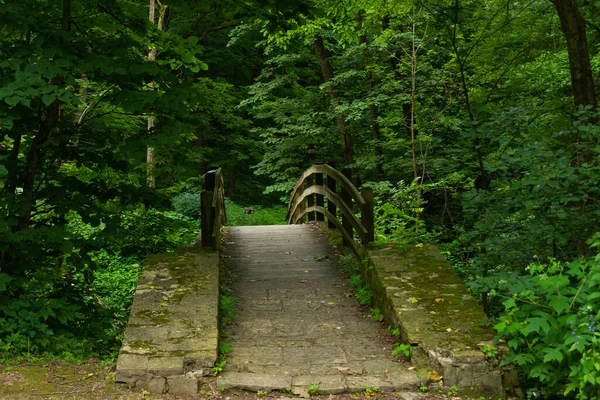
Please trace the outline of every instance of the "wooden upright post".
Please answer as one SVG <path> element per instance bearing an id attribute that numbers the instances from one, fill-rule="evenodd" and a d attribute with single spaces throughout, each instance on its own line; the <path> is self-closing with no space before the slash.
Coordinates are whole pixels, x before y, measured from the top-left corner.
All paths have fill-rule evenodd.
<path id="1" fill-rule="evenodd" d="M 315 179 L 315 184 L 319 186 L 324 186 L 324 183 L 323 174 L 316 174 Z M 316 205 L 322 207 L 324 207 L 324 196 L 322 195 L 317 194 L 316 197 Z M 317 212 L 316 215 L 316 220 L 319 221 L 323 221 L 325 220 L 325 216 L 319 212 Z"/>
<path id="2" fill-rule="evenodd" d="M 314 195 L 310 195 L 307 199 L 307 207 L 310 207 L 315 205 L 315 199 Z M 306 180 L 306 189 L 314 184 L 314 176 L 309 176 Z M 308 222 L 315 221 L 315 212 L 310 212 L 307 214 L 308 220 Z"/>
<path id="3" fill-rule="evenodd" d="M 365 245 L 375 240 L 374 229 L 374 201 L 373 192 L 372 188 L 366 187 L 361 190 L 361 194 L 364 199 L 366 203 L 363 208 L 361 214 L 361 221 L 363 225 L 367 230 L 367 234 L 365 240 L 363 240 L 362 244 Z"/>
<path id="4" fill-rule="evenodd" d="M 215 220 L 215 211 L 212 205 L 215 194 L 214 191 L 216 179 L 215 175 L 215 171 L 208 171 L 205 175 L 204 189 L 201 194 L 201 238 L 202 246 L 206 248 L 214 248 L 215 244 L 212 235 L 214 230 Z"/>
<path id="5" fill-rule="evenodd" d="M 213 248 L 213 239 L 212 235 L 214 228 L 214 211 L 212 207 L 214 193 L 211 189 L 211 191 L 204 190 L 201 194 L 201 236 L 202 246 L 206 248 Z"/>

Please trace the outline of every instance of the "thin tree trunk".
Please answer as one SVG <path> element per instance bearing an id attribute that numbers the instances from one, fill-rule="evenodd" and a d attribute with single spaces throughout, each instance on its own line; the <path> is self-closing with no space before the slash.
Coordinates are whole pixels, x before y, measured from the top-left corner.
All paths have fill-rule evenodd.
<path id="1" fill-rule="evenodd" d="M 347 166 L 354 163 L 352 137 L 349 130 L 348 124 L 342 115 L 334 111 L 337 124 L 340 132 L 344 161 Z M 317 35 L 313 41 L 313 46 L 316 57 L 317 57 L 324 82 L 329 82 L 333 79 L 334 75 L 332 67 L 328 59 L 326 50 L 321 36 Z M 329 96 L 334 109 L 339 103 L 339 96 L 336 87 L 331 85 L 328 90 Z M 352 173 L 349 169 L 348 174 L 352 175 Z M 351 176 L 347 177 L 351 180 Z"/>
<path id="2" fill-rule="evenodd" d="M 383 180 L 384 175 L 383 168 L 383 153 L 381 143 L 381 135 L 380 126 L 378 120 L 378 108 L 376 104 L 371 102 L 369 105 L 371 130 L 374 142 L 374 152 L 376 159 L 376 164 L 377 178 L 379 181 Z M 366 72 L 366 79 L 370 90 L 373 91 L 373 75 L 372 70 L 369 66 L 369 54 L 367 44 L 367 39 L 366 35 L 362 34 L 359 37 L 359 42 L 365 46 L 363 56 L 364 65 Z M 362 17 L 360 13 L 356 17 L 358 24 L 357 29 L 359 32 L 362 28 Z"/>
<path id="3" fill-rule="evenodd" d="M 155 151 L 153 146 L 147 146 L 147 153 L 146 157 L 147 165 L 147 185 L 152 188 L 156 186 L 156 179 L 154 174 L 155 164 Z M 161 4 L 156 0 L 150 0 L 149 9 L 149 19 L 153 25 L 155 22 L 156 8 L 157 2 L 160 8 L 157 29 L 162 30 L 167 9 L 167 6 Z M 151 115 L 148 119 L 147 127 L 150 134 L 155 125 L 155 117 Z M 154 61 L 156 57 L 157 47 L 152 47 L 148 55 L 148 61 Z M 152 82 L 150 86 L 154 86 Z"/>

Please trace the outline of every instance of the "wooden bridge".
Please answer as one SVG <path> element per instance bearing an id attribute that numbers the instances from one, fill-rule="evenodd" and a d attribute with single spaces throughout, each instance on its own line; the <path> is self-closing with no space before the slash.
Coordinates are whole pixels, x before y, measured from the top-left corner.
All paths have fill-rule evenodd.
<path id="1" fill-rule="evenodd" d="M 150 391 L 192 396 L 203 390 L 283 391 L 303 396 L 363 391 L 367 388 L 389 391 L 411 392 L 422 386 L 457 387 L 462 391 L 502 398 L 509 396 L 517 386 L 513 369 L 499 368 L 497 358 L 490 358 L 481 351 L 483 346 L 492 346 L 493 331 L 480 327 L 483 314 L 458 277 L 434 246 L 415 247 L 400 253 L 397 246 L 367 247 L 374 240 L 373 195 L 369 188 L 359 191 L 342 173 L 323 163 L 305 170 L 291 193 L 286 226 L 224 227 L 226 223 L 222 173 L 218 169 L 207 174 L 202 199 L 202 246 L 148 259 L 142 272 L 117 366 L 117 381 L 144 387 Z M 354 299 L 353 291 L 337 264 L 343 248 L 354 255 L 360 267 L 364 288 L 374 293 L 372 307 L 380 310 L 384 323 L 372 319 L 368 308 L 360 307 Z M 227 295 L 236 299 L 236 316 L 230 324 L 220 327 L 218 319 L 219 276 L 224 266 L 234 278 Z M 411 357 L 401 358 L 391 354 L 401 342 Z M 398 338 L 391 337 L 386 331 L 386 326 L 400 334 Z M 331 235 L 342 237 L 339 245 L 331 244 Z"/>

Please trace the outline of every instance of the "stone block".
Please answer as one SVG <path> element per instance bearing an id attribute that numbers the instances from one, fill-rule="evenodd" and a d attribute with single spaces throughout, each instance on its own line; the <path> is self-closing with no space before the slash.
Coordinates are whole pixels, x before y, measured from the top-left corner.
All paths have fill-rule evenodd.
<path id="1" fill-rule="evenodd" d="M 166 390 L 166 378 L 162 377 L 154 377 L 148 382 L 147 386 L 147 390 L 151 393 L 156 393 L 161 394 L 165 392 Z"/>
<path id="2" fill-rule="evenodd" d="M 180 396 L 193 396 L 197 395 L 198 391 L 198 380 L 194 377 L 189 377 L 182 375 L 175 376 L 170 376 L 167 378 L 168 388 L 168 393 L 173 395 Z"/>
<path id="3" fill-rule="evenodd" d="M 312 385 L 318 385 L 319 394 L 340 394 L 345 392 L 346 387 L 344 377 L 340 374 L 335 375 L 325 375 L 321 376 L 305 375 L 296 376 L 292 380 L 292 388 L 304 388 L 306 389 Z"/>
<path id="4" fill-rule="evenodd" d="M 155 375 L 160 376 L 183 375 L 183 357 L 149 357 L 147 365 L 147 371 Z"/>
<path id="5" fill-rule="evenodd" d="M 416 372 L 413 370 L 409 371 L 408 370 L 400 372 L 391 372 L 386 376 L 391 383 L 395 390 L 417 389 L 419 387 L 424 383 Z"/>
<path id="6" fill-rule="evenodd" d="M 217 387 L 224 390 L 232 389 L 239 390 L 245 390 L 254 392 L 263 391 L 283 391 L 292 387 L 292 378 L 287 376 L 266 374 L 251 374 L 245 373 L 227 372 L 218 377 L 217 383 Z"/>
<path id="7" fill-rule="evenodd" d="M 361 392 L 368 388 L 372 389 L 376 387 L 380 390 L 388 392 L 395 389 L 390 381 L 385 380 L 378 376 L 348 376 L 346 380 L 346 390 L 351 393 Z"/>
<path id="8" fill-rule="evenodd" d="M 147 371 L 148 361 L 148 357 L 142 355 L 121 353 L 118 357 L 117 366 L 116 368 L 117 372 L 120 372 L 132 375 L 139 374 L 143 374 Z"/>

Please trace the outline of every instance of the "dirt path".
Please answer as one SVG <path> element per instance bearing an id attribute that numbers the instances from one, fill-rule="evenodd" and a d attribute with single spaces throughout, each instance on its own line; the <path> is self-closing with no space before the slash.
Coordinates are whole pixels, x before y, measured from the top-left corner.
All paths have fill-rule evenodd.
<path id="1" fill-rule="evenodd" d="M 409 365 L 391 357 L 393 345 L 381 338 L 386 335 L 380 325 L 358 309 L 356 302 L 349 290 L 348 280 L 341 277 L 337 265 L 338 256 L 326 237 L 312 225 L 290 225 L 282 226 L 229 228 L 223 251 L 225 262 L 237 277 L 232 287 L 233 296 L 238 300 L 238 314 L 225 341 L 231 343 L 231 351 L 218 385 L 222 388 L 261 391 L 277 390 L 303 394 L 310 388 L 323 394 L 351 393 L 374 387 L 384 391 L 418 389 L 420 381 L 415 371 Z"/>

